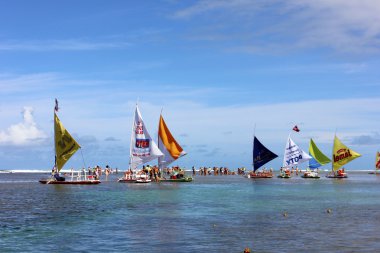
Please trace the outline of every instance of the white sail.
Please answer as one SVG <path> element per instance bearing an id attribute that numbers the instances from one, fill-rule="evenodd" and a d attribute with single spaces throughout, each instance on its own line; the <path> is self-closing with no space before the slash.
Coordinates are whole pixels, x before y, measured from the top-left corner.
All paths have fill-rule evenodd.
<path id="1" fill-rule="evenodd" d="M 159 149 L 156 144 L 150 136 L 146 128 L 144 123 L 140 112 L 137 105 L 136 106 L 132 130 L 130 152 L 130 169 L 135 170 L 140 165 L 145 163 L 164 155 Z"/>
<path id="2" fill-rule="evenodd" d="M 307 161 L 311 159 L 312 157 L 306 153 L 297 145 L 296 145 L 290 137 L 290 134 L 285 148 L 283 167 L 290 167 Z"/>

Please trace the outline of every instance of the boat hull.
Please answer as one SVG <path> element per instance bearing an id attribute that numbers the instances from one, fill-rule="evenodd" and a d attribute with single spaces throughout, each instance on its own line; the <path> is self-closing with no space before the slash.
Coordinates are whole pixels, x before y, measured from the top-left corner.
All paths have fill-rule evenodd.
<path id="1" fill-rule="evenodd" d="M 134 183 L 144 184 L 145 183 L 149 183 L 152 181 L 149 179 L 137 179 L 137 181 L 136 179 Z"/>
<path id="2" fill-rule="evenodd" d="M 300 176 L 303 178 L 317 179 L 321 178 L 319 177 L 321 176 L 315 176 L 305 175 Z"/>
<path id="3" fill-rule="evenodd" d="M 306 172 L 300 177 L 304 178 L 317 179 L 321 178 L 320 177 L 317 172 L 314 172 L 310 171 L 312 172 L 308 171 L 310 172 Z"/>
<path id="4" fill-rule="evenodd" d="M 328 175 L 325 177 L 330 178 L 346 178 L 349 176 L 345 175 Z"/>
<path id="5" fill-rule="evenodd" d="M 118 182 L 121 183 L 136 183 L 137 180 L 135 179 L 125 179 L 122 178 L 118 179 Z"/>
<path id="6" fill-rule="evenodd" d="M 287 179 L 292 177 L 289 175 L 278 175 L 278 178 L 286 178 Z"/>
<path id="7" fill-rule="evenodd" d="M 47 179 L 43 179 L 38 181 L 42 184 L 54 184 L 75 185 L 92 185 L 101 183 L 100 180 L 88 180 L 70 181 L 58 181 Z"/>
<path id="8" fill-rule="evenodd" d="M 190 177 L 188 178 L 172 179 L 160 179 L 160 182 L 190 182 L 194 179 Z"/>
<path id="9" fill-rule="evenodd" d="M 273 178 L 273 175 L 271 174 L 250 174 L 249 177 L 250 178 L 254 179 L 261 178 Z"/>

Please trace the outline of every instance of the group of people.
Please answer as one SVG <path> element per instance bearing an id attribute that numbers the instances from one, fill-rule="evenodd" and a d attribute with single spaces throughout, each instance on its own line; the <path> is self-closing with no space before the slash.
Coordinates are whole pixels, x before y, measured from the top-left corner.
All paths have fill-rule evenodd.
<path id="1" fill-rule="evenodd" d="M 100 179 L 100 178 L 104 173 L 107 176 L 114 173 L 118 174 L 118 168 L 114 169 L 112 168 L 108 165 L 106 165 L 104 169 L 98 165 L 94 167 L 83 168 L 77 173 L 82 173 L 83 178 L 86 175 L 94 179 Z M 73 176 L 74 172 L 74 168 L 71 168 L 70 172 L 68 172 L 61 174 L 63 175 L 62 177 L 58 171 L 57 170 L 55 165 L 52 170 L 52 177 L 53 177 L 58 181 L 62 181 L 66 180 L 64 176 Z"/>
<path id="2" fill-rule="evenodd" d="M 201 175 L 205 176 L 208 175 L 235 175 L 236 173 L 235 171 L 231 171 L 229 168 L 225 167 L 200 167 L 198 170 L 198 174 Z M 192 172 L 194 176 L 197 174 L 197 170 L 194 165 L 192 168 Z"/>
<path id="3" fill-rule="evenodd" d="M 302 174 L 302 170 L 297 167 L 295 168 L 293 167 L 289 168 L 285 167 L 281 167 L 280 169 L 280 173 L 284 173 L 288 175 L 293 175 L 295 173 L 297 175 Z"/>
<path id="4" fill-rule="evenodd" d="M 167 177 L 173 179 L 179 178 L 183 178 L 185 175 L 185 170 L 180 168 L 179 166 L 174 166 L 169 168 L 165 168 L 161 170 L 160 170 L 158 166 L 156 166 L 144 165 L 141 170 L 135 172 L 130 169 L 124 172 L 124 178 L 126 179 L 130 179 L 143 176 L 146 177 L 151 180 L 158 181 L 161 179 L 165 179 Z"/>

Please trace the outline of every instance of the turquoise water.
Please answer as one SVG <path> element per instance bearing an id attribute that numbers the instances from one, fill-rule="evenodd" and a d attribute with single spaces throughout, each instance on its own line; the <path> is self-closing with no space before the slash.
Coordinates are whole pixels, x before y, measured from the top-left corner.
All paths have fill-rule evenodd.
<path id="1" fill-rule="evenodd" d="M 357 173 L 349 174 L 349 179 L 303 179 L 299 177 L 288 179 L 263 179 L 259 180 L 247 179 L 240 176 L 196 176 L 192 183 L 128 184 L 117 183 L 115 175 L 98 185 L 77 186 L 73 185 L 42 185 L 37 182 L 41 174 L 0 174 L 0 252 L 202 252 L 242 252 L 246 246 L 257 252 L 380 252 L 380 176 Z"/>

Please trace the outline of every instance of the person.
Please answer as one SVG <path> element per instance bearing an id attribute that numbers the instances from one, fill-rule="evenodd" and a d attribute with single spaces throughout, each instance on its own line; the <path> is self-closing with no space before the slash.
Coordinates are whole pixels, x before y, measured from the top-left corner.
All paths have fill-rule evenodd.
<path id="1" fill-rule="evenodd" d="M 65 178 L 60 176 L 58 171 L 56 171 L 54 175 L 55 180 L 58 181 L 65 181 Z"/>

